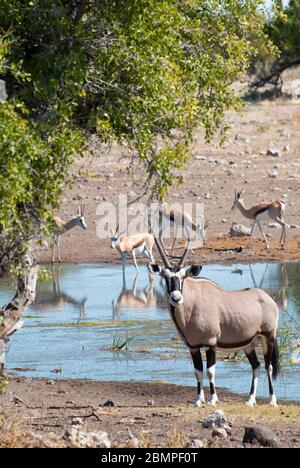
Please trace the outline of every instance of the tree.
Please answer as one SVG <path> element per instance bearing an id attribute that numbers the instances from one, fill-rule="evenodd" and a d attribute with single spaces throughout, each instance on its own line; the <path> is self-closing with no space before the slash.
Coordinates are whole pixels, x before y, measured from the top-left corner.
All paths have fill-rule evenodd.
<path id="1" fill-rule="evenodd" d="M 254 71 L 259 76 L 252 82 L 250 88 L 256 90 L 263 87 L 267 84 L 273 85 L 275 94 L 281 94 L 282 88 L 282 73 L 287 69 L 300 64 L 300 43 L 299 39 L 300 25 L 300 0 L 290 0 L 289 4 L 285 9 L 282 5 L 282 2 L 277 2 L 278 12 L 266 24 L 266 33 L 272 42 L 276 47 L 278 52 L 277 56 L 273 56 L 269 57 L 261 54 L 258 59 L 254 64 Z"/>
<path id="2" fill-rule="evenodd" d="M 147 185 L 157 197 L 163 198 L 170 186 L 181 181 L 181 173 L 189 157 L 188 152 L 195 128 L 202 124 L 209 140 L 219 128 L 222 136 L 227 127 L 223 120 L 227 108 L 241 106 L 241 101 L 230 85 L 246 71 L 252 57 L 260 50 L 270 47 L 264 31 L 263 0 L 28 0 L 2 0 L 0 14 L 0 78 L 6 82 L 8 98 L 0 104 L 0 194 L 1 198 L 0 239 L 1 273 L 12 267 L 18 272 L 24 269 L 24 261 L 33 244 L 51 231 L 51 212 L 57 207 L 75 157 L 83 150 L 86 135 L 97 132 L 102 141 L 127 141 L 137 157 L 145 163 L 148 174 Z"/>

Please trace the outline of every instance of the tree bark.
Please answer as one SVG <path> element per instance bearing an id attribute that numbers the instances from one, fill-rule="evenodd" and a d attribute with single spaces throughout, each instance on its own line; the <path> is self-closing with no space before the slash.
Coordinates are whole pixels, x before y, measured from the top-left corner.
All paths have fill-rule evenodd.
<path id="1" fill-rule="evenodd" d="M 7 349 L 7 344 L 10 336 L 17 330 L 22 327 L 23 323 L 21 320 L 22 315 L 26 308 L 31 305 L 35 298 L 36 294 L 36 287 L 38 271 L 38 266 L 34 264 L 32 256 L 28 256 L 26 259 L 26 269 L 23 276 L 19 276 L 17 284 L 17 290 L 15 295 L 11 301 L 2 309 L 0 309 L 0 373 L 3 373 L 5 357 Z"/>

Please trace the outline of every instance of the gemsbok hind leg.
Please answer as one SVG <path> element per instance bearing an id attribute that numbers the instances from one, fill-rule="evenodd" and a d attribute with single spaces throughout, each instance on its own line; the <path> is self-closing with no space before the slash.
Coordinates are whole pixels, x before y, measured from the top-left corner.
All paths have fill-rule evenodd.
<path id="1" fill-rule="evenodd" d="M 251 365 L 253 373 L 252 383 L 250 392 L 249 399 L 246 403 L 247 406 L 252 407 L 257 404 L 256 403 L 256 395 L 258 383 L 260 367 L 260 363 L 257 356 L 254 345 L 249 345 L 248 347 L 244 349 L 244 351 Z"/>
<path id="2" fill-rule="evenodd" d="M 197 382 L 197 399 L 195 402 L 195 406 L 199 407 L 203 404 L 205 404 L 205 401 L 203 385 L 203 362 L 201 352 L 201 350 L 199 349 L 195 351 L 191 351 L 191 356 L 193 361 L 195 373 L 195 375 Z"/>
<path id="3" fill-rule="evenodd" d="M 278 348 L 277 342 L 275 338 L 271 336 L 264 336 L 262 340 L 264 357 L 265 361 L 265 367 L 267 375 L 269 387 L 270 405 L 274 407 L 278 406 L 277 405 L 277 399 L 273 387 L 273 377 L 275 380 L 280 371 L 279 353 Z"/>
<path id="4" fill-rule="evenodd" d="M 207 374 L 209 382 L 210 388 L 210 399 L 208 403 L 210 405 L 215 406 L 218 401 L 218 399 L 215 387 L 215 380 L 216 358 L 216 349 L 214 348 L 210 348 L 206 351 L 207 367 Z"/>

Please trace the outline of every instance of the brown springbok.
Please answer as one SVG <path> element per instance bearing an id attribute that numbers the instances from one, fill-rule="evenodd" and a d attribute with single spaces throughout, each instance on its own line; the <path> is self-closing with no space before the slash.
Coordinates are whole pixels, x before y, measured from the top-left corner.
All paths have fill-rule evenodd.
<path id="1" fill-rule="evenodd" d="M 131 235 L 124 237 L 121 241 L 119 231 L 119 226 L 117 226 L 116 232 L 111 231 L 111 248 L 116 250 L 120 253 L 122 261 L 123 273 L 124 275 L 126 257 L 132 257 L 134 262 L 135 267 L 137 272 L 139 271 L 136 259 L 136 255 L 141 254 L 145 255 L 151 262 L 154 262 L 154 258 L 152 253 L 154 245 L 154 239 L 153 235 L 147 232 Z"/>
<path id="2" fill-rule="evenodd" d="M 226 291 L 212 281 L 204 278 L 192 278 L 199 275 L 202 267 L 197 265 L 184 266 L 190 249 L 187 248 L 177 266 L 171 265 L 160 241 L 155 239 L 157 247 L 164 263 L 164 267 L 154 264 L 149 264 L 150 272 L 159 274 L 164 278 L 168 299 L 170 315 L 174 322 L 180 337 L 190 350 L 194 365 L 197 384 L 198 395 L 195 404 L 199 406 L 205 402 L 203 386 L 203 364 L 201 352 L 201 348 L 206 348 L 207 371 L 210 387 L 211 396 L 209 404 L 215 405 L 218 400 L 215 388 L 215 375 L 216 351 L 239 350 L 243 349 L 252 366 L 253 376 L 248 406 L 256 405 L 256 395 L 260 365 L 256 352 L 256 347 L 261 340 L 262 343 L 266 370 L 269 384 L 270 404 L 276 406 L 277 400 L 273 390 L 273 377 L 276 378 L 280 370 L 278 348 L 276 337 L 278 318 L 278 307 L 272 298 L 261 289 L 248 289 L 236 291 Z"/>
<path id="3" fill-rule="evenodd" d="M 232 209 L 238 208 L 240 211 L 247 219 L 254 220 L 254 222 L 252 226 L 248 248 L 251 247 L 254 231 L 257 223 L 263 238 L 266 244 L 267 249 L 269 249 L 269 244 L 265 234 L 261 226 L 260 222 L 264 219 L 268 218 L 278 223 L 282 227 L 282 231 L 280 240 L 280 244 L 282 248 L 284 248 L 286 237 L 286 231 L 289 225 L 285 223 L 283 219 L 283 215 L 285 211 L 285 205 L 284 201 L 280 200 L 276 200 L 272 202 L 262 202 L 248 209 L 245 206 L 244 201 L 241 197 L 242 195 L 242 191 L 239 192 L 235 191 L 235 197 Z"/>
<path id="4" fill-rule="evenodd" d="M 77 226 L 85 230 L 87 227 L 84 216 L 84 211 L 85 207 L 81 205 L 78 209 L 78 214 L 69 221 L 67 222 L 58 217 L 52 217 L 55 225 L 54 232 L 54 239 L 57 246 L 57 257 L 59 262 L 62 262 L 61 258 L 59 254 L 59 244 L 60 236 L 66 232 Z M 54 248 L 53 244 L 52 251 L 52 263 L 55 263 Z"/>

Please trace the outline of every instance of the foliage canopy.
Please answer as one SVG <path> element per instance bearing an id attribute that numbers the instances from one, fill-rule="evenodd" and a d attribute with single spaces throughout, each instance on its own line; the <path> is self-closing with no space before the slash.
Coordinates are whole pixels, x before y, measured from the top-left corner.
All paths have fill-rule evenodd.
<path id="1" fill-rule="evenodd" d="M 188 158 L 188 150 L 195 128 L 200 125 L 205 128 L 207 140 L 219 129 L 225 130 L 223 119 L 226 110 L 232 106 L 238 108 L 241 103 L 231 86 L 247 69 L 253 56 L 263 49 L 270 48 L 264 29 L 263 0 L 17 0 L 2 0 L 0 15 L 0 78 L 6 81 L 8 99 L 0 104 L 0 180 L 1 206 L 0 229 L 0 257 L 2 268 L 19 258 L 25 246 L 50 228 L 50 211 L 57 206 L 75 156 L 83 149 L 86 136 L 92 132 L 97 133 L 103 141 L 127 142 L 146 166 L 153 189 L 157 196 L 164 197 L 169 186 L 182 180 L 180 173 Z"/>

